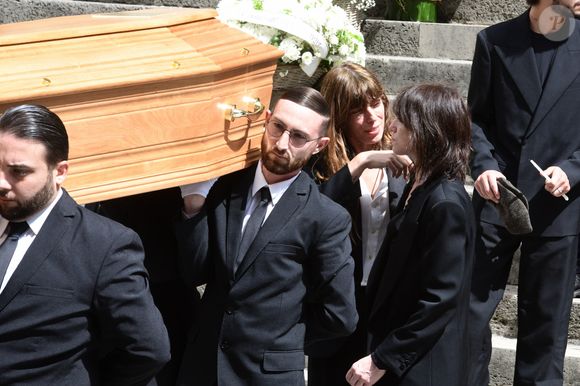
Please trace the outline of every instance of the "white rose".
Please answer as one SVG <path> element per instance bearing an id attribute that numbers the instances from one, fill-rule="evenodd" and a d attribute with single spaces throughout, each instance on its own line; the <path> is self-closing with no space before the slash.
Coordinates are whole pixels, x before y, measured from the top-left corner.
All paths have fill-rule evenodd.
<path id="1" fill-rule="evenodd" d="M 339 54 L 344 57 L 345 57 L 350 53 L 350 49 L 348 45 L 344 44 L 342 44 L 339 48 Z"/>
<path id="2" fill-rule="evenodd" d="M 311 64 L 313 60 L 313 56 L 311 52 L 307 51 L 302 54 L 301 59 L 302 63 L 306 65 L 310 65 Z"/>
<path id="3" fill-rule="evenodd" d="M 300 58 L 301 54 L 301 46 L 297 39 L 293 38 L 286 38 L 280 43 L 279 48 L 286 53 L 284 55 L 281 59 L 284 63 L 290 63 L 296 61 Z"/>

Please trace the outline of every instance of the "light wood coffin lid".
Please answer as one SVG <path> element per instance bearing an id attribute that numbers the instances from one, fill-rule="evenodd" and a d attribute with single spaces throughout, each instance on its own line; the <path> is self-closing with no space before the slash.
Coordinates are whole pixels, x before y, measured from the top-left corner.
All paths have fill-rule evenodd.
<path id="1" fill-rule="evenodd" d="M 78 202 L 85 203 L 144 192 L 203 180 L 246 167 L 257 159 L 263 127 L 264 114 L 251 120 L 240 118 L 231 123 L 225 120 L 218 103 L 234 104 L 243 109 L 247 107 L 241 99 L 245 96 L 258 97 L 265 106 L 269 105 L 276 62 L 282 52 L 218 21 L 214 9 L 152 8 L 144 10 L 92 15 L 70 16 L 0 25 L 0 110 L 23 103 L 38 103 L 48 107 L 59 115 L 66 125 L 70 143 L 70 172 L 64 186 Z"/>

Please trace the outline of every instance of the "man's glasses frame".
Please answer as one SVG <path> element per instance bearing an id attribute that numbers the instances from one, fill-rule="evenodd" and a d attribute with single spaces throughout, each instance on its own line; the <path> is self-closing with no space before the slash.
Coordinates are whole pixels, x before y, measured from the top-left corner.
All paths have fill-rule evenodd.
<path id="1" fill-rule="evenodd" d="M 310 139 L 303 133 L 299 131 L 295 130 L 287 130 L 282 123 L 276 122 L 271 119 L 265 124 L 265 128 L 269 136 L 276 139 L 280 138 L 284 133 L 284 132 L 288 132 L 289 138 L 289 142 L 295 147 L 299 148 L 304 146 L 308 143 L 322 138 L 323 137 L 319 137 Z"/>

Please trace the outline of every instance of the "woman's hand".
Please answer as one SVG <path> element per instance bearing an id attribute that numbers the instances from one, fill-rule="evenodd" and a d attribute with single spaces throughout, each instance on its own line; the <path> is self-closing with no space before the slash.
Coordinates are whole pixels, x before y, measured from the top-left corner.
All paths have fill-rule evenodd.
<path id="1" fill-rule="evenodd" d="M 383 377 L 386 372 L 385 370 L 382 370 L 375 366 L 370 355 L 361 359 L 354 363 L 348 371 L 345 377 L 350 386 L 370 386 L 375 384 L 379 379 Z"/>
<path id="2" fill-rule="evenodd" d="M 407 179 L 413 166 L 413 162 L 408 156 L 404 155 L 403 156 L 395 154 L 392 150 L 372 150 L 359 153 L 347 164 L 354 182 L 360 177 L 365 169 L 372 168 L 388 168 L 395 177 L 402 176 Z"/>

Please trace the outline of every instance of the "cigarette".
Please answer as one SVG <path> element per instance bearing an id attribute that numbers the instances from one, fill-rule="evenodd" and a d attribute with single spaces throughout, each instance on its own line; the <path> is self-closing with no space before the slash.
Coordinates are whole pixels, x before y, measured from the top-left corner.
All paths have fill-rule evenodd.
<path id="1" fill-rule="evenodd" d="M 546 180 L 547 181 L 551 181 L 551 179 L 536 162 L 531 159 L 530 160 L 531 164 L 537 169 L 541 176 L 543 176 Z M 569 197 L 565 194 L 563 192 L 562 197 L 563 199 L 567 201 L 569 200 Z"/>

